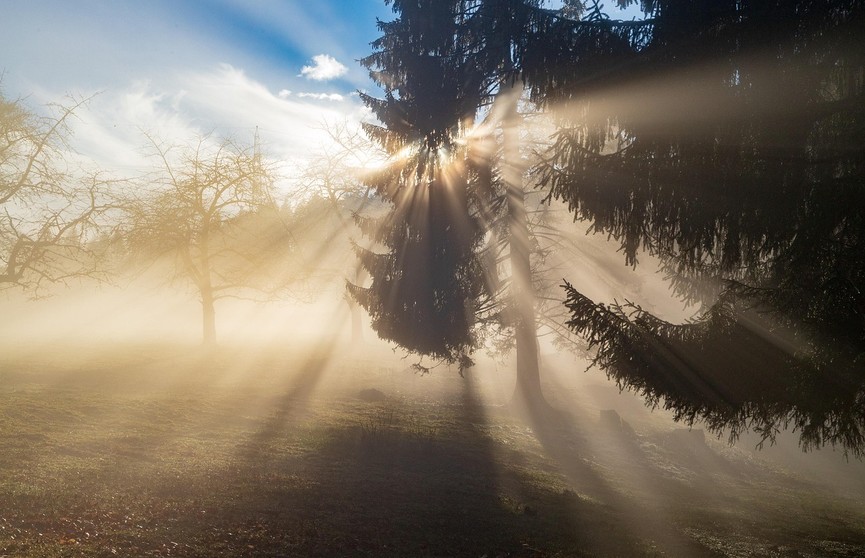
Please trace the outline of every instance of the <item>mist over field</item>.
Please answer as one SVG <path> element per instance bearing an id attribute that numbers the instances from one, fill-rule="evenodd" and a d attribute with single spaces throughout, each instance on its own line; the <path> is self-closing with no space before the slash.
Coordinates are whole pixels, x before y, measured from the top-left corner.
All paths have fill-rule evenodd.
<path id="1" fill-rule="evenodd" d="M 757 450 L 761 437 L 746 433 L 733 445 L 696 424 L 690 429 L 630 391 L 621 392 L 580 350 L 571 353 L 540 338 L 544 395 L 562 414 L 554 427 L 533 423 L 508 407 L 516 380 L 513 354 L 476 354 L 476 364 L 461 377 L 455 366 L 440 365 L 424 375 L 412 366 L 418 359 L 377 339 L 364 318 L 361 340 L 353 340 L 349 306 L 340 295 L 341 281 L 317 284 L 310 301 L 226 301 L 218 306 L 218 345 L 201 346 L 200 305 L 183 290 L 140 275 L 121 286 L 77 285 L 35 301 L 6 293 L 2 339 L 3 511 L 0 523 L 9 555 L 164 555 L 168 556 L 395 555 L 434 552 L 457 556 L 481 555 L 489 549 L 535 557 L 540 546 L 553 545 L 569 555 L 771 555 L 779 548 L 805 548 L 803 555 L 856 555 L 861 543 L 856 534 L 865 499 L 865 464 L 830 448 L 803 454 L 793 433 L 781 433 L 776 443 Z M 578 269 L 589 270 L 580 286 L 602 298 L 612 290 L 672 318 L 692 311 L 671 295 L 660 274 L 620 269 L 598 237 L 581 238 Z"/>
<path id="2" fill-rule="evenodd" d="M 103 3 L 85 7 L 59 0 L 9 1 L 0 20 L 0 360 L 0 557 L 631 557 L 865 557 L 865 102 L 865 5 L 862 1 L 620 0 L 609 6 L 583 0 L 366 0 Z"/>

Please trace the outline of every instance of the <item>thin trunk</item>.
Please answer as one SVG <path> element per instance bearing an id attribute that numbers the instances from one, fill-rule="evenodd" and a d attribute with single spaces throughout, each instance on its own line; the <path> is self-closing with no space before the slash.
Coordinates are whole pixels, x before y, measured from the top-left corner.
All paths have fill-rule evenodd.
<path id="1" fill-rule="evenodd" d="M 202 313 L 203 321 L 203 343 L 206 345 L 211 345 L 215 343 L 216 339 L 215 316 L 215 307 L 212 289 L 208 286 L 202 287 L 201 292 Z"/>
<path id="2" fill-rule="evenodd" d="M 201 264 L 200 273 L 199 286 L 201 298 L 203 316 L 203 343 L 206 345 L 213 345 L 216 340 L 215 315 L 215 301 L 211 276 L 211 269 L 209 249 L 209 229 L 206 227 L 202 230 L 200 246 L 201 251 L 200 260 Z"/>
<path id="3" fill-rule="evenodd" d="M 540 380 L 537 328 L 534 308 L 535 300 L 531 277 L 530 246 L 523 183 L 523 166 L 519 148 L 520 120 L 517 107 L 522 87 L 515 83 L 510 90 L 504 93 L 507 110 L 503 123 L 503 165 L 502 172 L 507 188 L 507 203 L 510 237 L 509 242 L 512 279 L 511 284 L 511 300 L 515 330 L 517 361 L 517 378 L 513 402 L 530 410 L 546 406 L 541 389 Z"/>

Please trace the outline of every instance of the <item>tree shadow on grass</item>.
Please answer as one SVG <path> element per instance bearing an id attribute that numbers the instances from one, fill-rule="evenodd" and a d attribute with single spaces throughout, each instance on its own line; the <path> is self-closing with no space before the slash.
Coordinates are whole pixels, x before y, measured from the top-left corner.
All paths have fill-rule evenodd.
<path id="1" fill-rule="evenodd" d="M 595 456 L 584 446 L 565 443 L 573 437 L 562 434 L 560 429 L 550 431 L 547 426 L 539 426 L 536 422 L 532 428 L 548 455 L 553 458 L 572 484 L 574 490 L 582 494 L 586 494 L 607 506 L 621 528 L 643 542 L 642 547 L 657 549 L 664 555 L 698 557 L 704 556 L 709 557 L 718 555 L 697 543 L 675 526 L 672 518 L 661 501 L 649 503 L 613 489 L 612 480 L 600 477 L 586 455 Z M 627 448 L 619 452 L 624 466 L 633 467 L 635 462 L 644 458 Z M 644 482 L 648 484 L 658 479 L 645 478 Z"/>
<path id="2" fill-rule="evenodd" d="M 605 428 L 603 424 L 581 424 L 574 414 L 549 407 L 537 408 L 530 407 L 522 409 L 522 417 L 530 426 L 546 455 L 556 463 L 560 470 L 567 478 L 573 490 L 605 505 L 620 529 L 641 542 L 639 546 L 672 556 L 715 557 L 717 553 L 697 542 L 676 525 L 666 505 L 677 494 L 685 498 L 693 496 L 692 492 L 682 493 L 681 485 L 659 476 L 648 473 L 653 467 L 646 454 L 639 446 L 633 433 L 621 430 Z"/>
<path id="3" fill-rule="evenodd" d="M 460 395 L 447 401 L 387 399 L 375 403 L 348 398 L 323 400 L 320 389 L 334 343 L 325 341 L 303 359 L 282 392 L 265 397 L 274 407 L 245 415 L 257 396 L 216 405 L 207 395 L 161 400 L 114 399 L 98 392 L 25 394 L 7 400 L 14 406 L 16 433 L 32 433 L 19 450 L 0 458 L 0 553 L 18 556 L 108 555 L 145 556 L 507 556 L 516 557 L 569 556 L 716 555 L 685 539 L 659 507 L 671 502 L 668 498 L 653 505 L 622 491 L 623 483 L 608 474 L 611 468 L 649 470 L 643 448 L 626 440 L 610 448 L 593 446 L 572 421 L 537 424 L 534 431 L 547 457 L 538 457 L 538 446 L 499 434 L 516 432 L 529 439 L 525 426 L 481 403 L 470 381 Z M 838 528 L 843 549 L 861 550 L 861 539 L 841 539 L 856 530 Z M 727 516 L 713 508 L 704 513 L 702 525 L 711 525 Z M 37 446 L 43 454 L 37 460 L 25 446 Z M 712 529 L 707 539 L 717 540 L 724 530 Z M 819 525 L 845 517 L 834 512 Z M 677 494 L 687 498 L 695 493 L 684 490 Z M 704 466 L 698 454 L 694 467 Z"/>
<path id="4" fill-rule="evenodd" d="M 528 411 L 525 418 L 545 452 L 567 477 L 573 489 L 607 505 L 618 523 L 632 535 L 664 555 L 697 557 L 727 555 L 721 548 L 733 548 L 736 544 L 752 550 L 746 555 L 771 555 L 771 548 L 788 548 L 789 552 L 820 555 L 819 545 L 828 541 L 841 547 L 862 549 L 862 529 L 824 528 L 820 520 L 803 511 L 803 499 L 812 489 L 794 482 L 788 477 L 748 460 L 739 460 L 720 454 L 705 442 L 703 431 L 682 428 L 662 433 L 638 435 L 613 411 L 602 411 L 598 421 L 572 405 L 573 412 Z"/>
<path id="5" fill-rule="evenodd" d="M 461 400 L 452 404 L 339 401 L 356 422 L 312 429 L 302 446 L 313 449 L 299 454 L 283 451 L 294 442 L 287 423 L 269 422 L 256 436 L 256 443 L 245 448 L 240 457 L 234 493 L 229 500 L 234 506 L 223 518 L 234 518 L 231 528 L 238 548 L 255 548 L 260 555 L 287 556 L 640 556 L 648 551 L 618 526 L 607 508 L 580 498 L 573 492 L 550 487 L 532 474 L 531 468 L 513 467 L 514 462 L 526 463 L 516 450 L 498 447 L 488 433 L 487 409 L 481 404 L 470 381 L 466 381 Z M 327 411 L 320 411 L 318 417 L 327 424 Z M 249 491 L 243 483 L 248 482 L 259 489 Z"/>
<path id="6" fill-rule="evenodd" d="M 337 351 L 338 336 L 332 335 L 315 344 L 299 366 L 299 372 L 294 376 L 285 390 L 271 402 L 272 412 L 250 442 L 265 443 L 277 436 L 286 428 L 291 428 L 296 421 L 310 414 L 310 402 L 317 386 L 321 383 L 328 368 Z"/>

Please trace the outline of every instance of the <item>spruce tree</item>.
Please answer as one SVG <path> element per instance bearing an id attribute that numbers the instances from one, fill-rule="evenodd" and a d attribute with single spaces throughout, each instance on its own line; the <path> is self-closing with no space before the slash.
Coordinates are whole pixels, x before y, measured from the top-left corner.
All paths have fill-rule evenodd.
<path id="1" fill-rule="evenodd" d="M 362 265 L 372 278 L 370 287 L 349 285 L 350 292 L 371 315 L 372 326 L 381 337 L 415 353 L 465 365 L 475 341 L 474 332 L 475 313 L 484 296 L 484 278 L 476 252 L 484 232 L 477 219 L 475 187 L 477 173 L 467 155 L 465 145 L 458 141 L 462 130 L 473 122 L 482 83 L 457 30 L 464 1 L 394 0 L 393 9 L 400 16 L 392 22 L 378 22 L 383 36 L 373 43 L 374 53 L 362 61 L 385 94 L 383 100 L 361 95 L 382 125 L 366 124 L 367 133 L 395 159 L 390 165 L 367 177 L 367 183 L 392 207 L 385 216 L 357 219 L 365 235 L 380 247 L 356 248 Z"/>
<path id="2" fill-rule="evenodd" d="M 599 306 L 567 285 L 567 303 L 572 312 L 571 326 L 598 348 L 597 360 L 621 385 L 635 388 L 690 421 L 701 417 L 715 430 L 729 429 L 733 436 L 750 425 L 770 439 L 781 426 L 795 426 L 805 447 L 833 443 L 860 454 L 865 444 L 865 149 L 865 3 L 858 1 L 713 1 L 647 0 L 641 3 L 651 19 L 636 23 L 581 22 L 535 38 L 536 49 L 529 55 L 534 98 L 559 114 L 561 126 L 543 173 L 552 194 L 568 202 L 577 219 L 590 220 L 594 229 L 620 241 L 627 263 L 635 266 L 641 250 L 661 257 L 678 291 L 686 298 L 706 303 L 707 311 L 693 323 L 675 326 L 630 305 Z"/>

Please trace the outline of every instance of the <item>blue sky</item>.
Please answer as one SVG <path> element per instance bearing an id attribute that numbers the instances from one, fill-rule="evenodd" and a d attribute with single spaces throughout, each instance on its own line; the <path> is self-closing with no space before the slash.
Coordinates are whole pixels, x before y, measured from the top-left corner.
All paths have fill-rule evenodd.
<path id="1" fill-rule="evenodd" d="M 321 127 L 331 122 L 356 122 L 368 115 L 353 92 L 372 87 L 366 72 L 356 61 L 370 53 L 369 43 L 379 35 L 375 18 L 392 19 L 394 13 L 380 0 L 4 0 L 0 29 L 0 85 L 6 98 L 22 98 L 35 111 L 68 95 L 78 98 L 95 95 L 78 115 L 74 130 L 76 148 L 103 166 L 121 172 L 149 165 L 142 154 L 143 130 L 168 141 L 209 133 L 251 140 L 256 125 L 267 150 L 279 160 L 298 165 L 328 139 Z"/>
<path id="2" fill-rule="evenodd" d="M 328 122 L 357 121 L 366 113 L 352 92 L 371 86 L 365 71 L 356 61 L 370 52 L 369 42 L 377 36 L 376 17 L 390 19 L 391 13 L 381 0 L 146 0 L 4 0 L 0 29 L 0 85 L 6 98 L 23 98 L 34 111 L 71 95 L 77 98 L 94 96 L 77 116 L 74 141 L 77 150 L 118 173 L 148 166 L 142 155 L 143 131 L 171 141 L 211 132 L 250 141 L 257 125 L 266 148 L 280 160 L 300 161 L 327 137 L 320 128 Z"/>
<path id="3" fill-rule="evenodd" d="M 172 72 L 201 70 L 220 64 L 228 64 L 246 70 L 251 77 L 273 88 L 280 88 L 291 83 L 304 65 L 316 54 L 327 54 L 339 60 L 349 68 L 349 73 L 335 85 L 348 88 L 366 84 L 365 72 L 355 61 L 369 52 L 368 43 L 377 36 L 376 17 L 391 18 L 391 13 L 381 0 L 146 0 L 4 0 L 0 30 L 0 46 L 5 54 L 0 64 L 5 69 L 4 86 L 27 87 L 28 82 L 45 87 L 69 87 L 88 88 L 120 85 L 124 79 L 153 78 Z"/>

